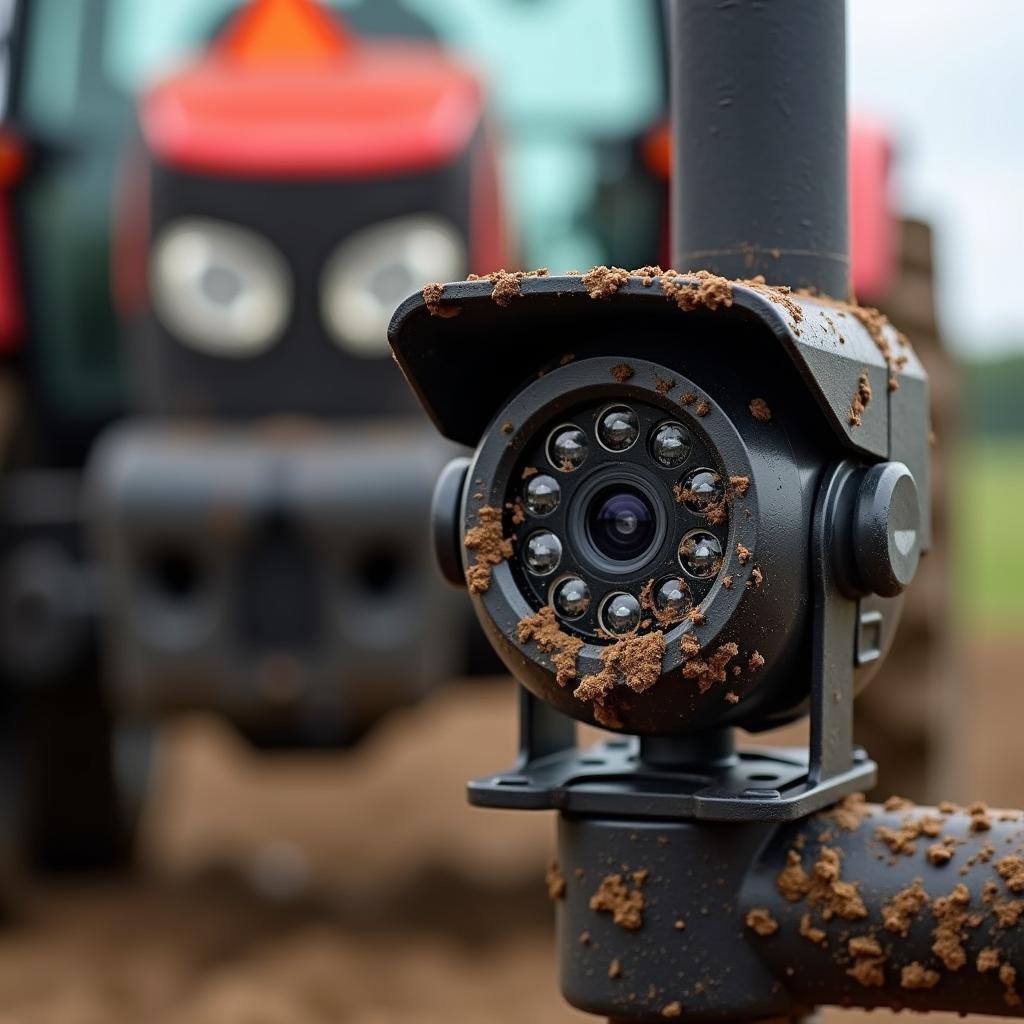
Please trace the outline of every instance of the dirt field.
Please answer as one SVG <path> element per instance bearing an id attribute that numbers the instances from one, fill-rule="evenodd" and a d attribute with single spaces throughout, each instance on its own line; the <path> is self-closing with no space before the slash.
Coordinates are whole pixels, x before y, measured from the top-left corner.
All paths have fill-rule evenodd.
<path id="1" fill-rule="evenodd" d="M 457 1024 L 488 1021 L 539 1024 L 591 1020 L 566 1008 L 558 997 L 551 941 L 551 910 L 540 879 L 554 839 L 551 817 L 472 810 L 462 800 L 464 778 L 500 766 L 511 755 L 514 727 L 512 687 L 498 684 L 453 690 L 387 724 L 350 757 L 258 758 L 213 722 L 185 722 L 168 732 L 161 781 L 147 814 L 143 866 L 136 879 L 47 882 L 15 893 L 15 918 L 0 936 L 0 1024 L 336 1024 Z M 1016 649 L 987 643 L 972 658 L 978 678 L 974 717 L 965 727 L 973 774 L 958 797 L 982 794 L 993 802 L 1019 806 L 1024 758 L 1005 708 L 1019 705 Z M 861 1015 L 835 1013 L 844 1024 Z"/>

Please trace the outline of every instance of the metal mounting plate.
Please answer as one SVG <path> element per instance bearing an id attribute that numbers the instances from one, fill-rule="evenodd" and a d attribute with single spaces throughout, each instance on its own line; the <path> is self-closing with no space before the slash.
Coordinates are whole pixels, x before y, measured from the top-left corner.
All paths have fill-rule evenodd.
<path id="1" fill-rule="evenodd" d="M 876 782 L 877 767 L 860 747 L 854 749 L 850 768 L 815 784 L 810 781 L 808 755 L 804 749 L 742 749 L 725 765 L 698 772 L 650 769 L 640 761 L 638 739 L 624 738 L 605 741 L 585 750 L 569 749 L 530 761 L 510 771 L 470 781 L 467 798 L 475 806 L 528 810 L 557 810 L 568 813 L 646 818 L 782 822 L 798 819 Z"/>

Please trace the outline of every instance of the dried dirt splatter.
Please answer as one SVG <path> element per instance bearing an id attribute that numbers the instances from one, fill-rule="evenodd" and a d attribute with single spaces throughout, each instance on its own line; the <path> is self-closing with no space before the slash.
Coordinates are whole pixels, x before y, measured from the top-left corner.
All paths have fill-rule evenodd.
<path id="1" fill-rule="evenodd" d="M 512 540 L 503 536 L 501 509 L 490 506 L 482 506 L 478 512 L 479 525 L 471 528 L 465 533 L 464 542 L 465 548 L 475 554 L 475 564 L 466 571 L 467 585 L 471 593 L 478 594 L 488 591 L 491 582 L 492 568 L 513 555 Z"/>
<path id="2" fill-rule="evenodd" d="M 696 681 L 700 694 L 707 692 L 714 684 L 726 682 L 726 670 L 729 664 L 739 653 L 738 645 L 734 641 L 720 645 L 710 657 L 704 658 L 698 658 L 692 657 L 683 665 L 682 674 L 685 679 Z"/>
<path id="3" fill-rule="evenodd" d="M 551 861 L 548 865 L 545 876 L 545 882 L 549 899 L 553 901 L 563 899 L 566 893 L 567 883 L 565 877 L 561 872 L 557 861 Z"/>
<path id="4" fill-rule="evenodd" d="M 553 654 L 552 663 L 556 672 L 556 682 L 563 687 L 577 678 L 576 660 L 579 652 L 584 645 L 581 638 L 563 632 L 552 608 L 546 606 L 537 613 L 522 620 L 517 624 L 517 638 L 520 643 L 535 642 L 539 650 L 543 653 Z"/>
<path id="5" fill-rule="evenodd" d="M 591 299 L 597 300 L 607 298 L 616 293 L 620 288 L 628 283 L 630 276 L 630 272 L 622 268 L 611 266 L 596 266 L 582 276 L 581 280 Z"/>
<path id="6" fill-rule="evenodd" d="M 437 282 L 433 282 L 426 285 L 422 291 L 422 296 L 430 315 L 443 318 L 452 318 L 458 316 L 462 311 L 462 307 L 456 303 L 448 302 L 443 303 L 444 284 Z"/>
<path id="7" fill-rule="evenodd" d="M 655 684 L 660 677 L 665 649 L 664 633 L 659 630 L 642 635 L 626 637 L 603 649 L 601 653 L 602 668 L 600 672 L 584 677 L 574 692 L 576 699 L 593 703 L 596 708 L 608 709 L 608 700 L 617 685 L 623 684 L 636 693 L 643 693 Z"/>
<path id="8" fill-rule="evenodd" d="M 759 907 L 751 909 L 747 914 L 745 920 L 746 926 L 760 937 L 767 937 L 773 935 L 779 931 L 779 923 L 772 915 L 768 908 Z"/>
<path id="9" fill-rule="evenodd" d="M 732 306 L 732 284 L 729 280 L 704 270 L 682 274 L 670 270 L 665 272 L 661 279 L 661 289 L 682 311 L 691 311 L 702 307 L 712 310 Z"/>
<path id="10" fill-rule="evenodd" d="M 643 925 L 644 896 L 639 888 L 630 888 L 624 875 L 620 873 L 606 875 L 602 880 L 597 891 L 590 898 L 589 907 L 592 911 L 611 913 L 614 924 L 626 930 L 637 930 Z"/>
<path id="11" fill-rule="evenodd" d="M 549 274 L 547 268 L 540 268 L 530 271 L 509 271 L 501 269 L 484 276 L 470 274 L 466 279 L 470 281 L 487 280 L 492 284 L 491 298 L 499 307 L 508 307 L 513 299 L 521 296 L 521 285 L 523 281 L 529 278 L 545 277 Z"/>
<path id="12" fill-rule="evenodd" d="M 872 398 L 872 391 L 869 377 L 867 372 L 861 372 L 856 390 L 851 403 L 848 420 L 851 427 L 861 427 L 863 423 L 863 415 Z"/>

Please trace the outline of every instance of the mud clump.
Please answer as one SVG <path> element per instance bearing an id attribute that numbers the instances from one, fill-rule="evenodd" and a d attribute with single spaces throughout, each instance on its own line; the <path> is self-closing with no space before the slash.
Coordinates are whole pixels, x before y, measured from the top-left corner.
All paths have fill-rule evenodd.
<path id="1" fill-rule="evenodd" d="M 992 947 L 988 947 L 981 950 L 976 959 L 976 968 L 979 973 L 985 973 L 990 971 L 997 970 L 1001 962 L 1001 952 L 996 948 Z"/>
<path id="2" fill-rule="evenodd" d="M 634 931 L 640 929 L 643 923 L 643 913 L 645 902 L 643 894 L 639 888 L 630 888 L 623 874 L 617 873 L 605 876 L 601 881 L 598 889 L 590 898 L 589 907 L 592 911 L 611 913 L 614 924 L 626 930 Z"/>
<path id="3" fill-rule="evenodd" d="M 584 646 L 582 639 L 563 632 L 553 610 L 546 606 L 535 614 L 521 620 L 517 625 L 517 640 L 521 643 L 526 643 L 532 640 L 543 654 L 552 654 L 552 664 L 556 672 L 556 682 L 563 687 L 577 678 L 576 660 L 580 649 Z"/>
<path id="4" fill-rule="evenodd" d="M 499 307 L 506 307 L 510 305 L 512 300 L 521 296 L 521 285 L 524 280 L 530 278 L 545 277 L 548 273 L 547 268 L 539 268 L 532 271 L 509 271 L 501 269 L 484 276 L 470 274 L 466 279 L 470 281 L 487 280 L 492 284 L 491 298 Z"/>
<path id="5" fill-rule="evenodd" d="M 682 674 L 685 679 L 696 681 L 700 693 L 705 694 L 715 683 L 726 683 L 726 671 L 729 664 L 739 653 L 738 644 L 731 642 L 719 646 L 715 652 L 708 659 L 692 658 L 683 665 Z"/>
<path id="6" fill-rule="evenodd" d="M 463 311 L 461 306 L 451 302 L 442 304 L 444 288 L 444 284 L 437 282 L 426 284 L 422 291 L 422 296 L 430 315 L 443 318 L 452 318 L 457 316 Z"/>
<path id="7" fill-rule="evenodd" d="M 580 278 L 591 299 L 598 300 L 607 298 L 613 295 L 622 287 L 627 284 L 630 278 L 630 272 L 620 267 L 596 266 Z"/>
<path id="8" fill-rule="evenodd" d="M 753 398 L 749 404 L 749 411 L 754 418 L 762 422 L 770 422 L 772 418 L 772 412 L 766 401 L 762 398 Z"/>
<path id="9" fill-rule="evenodd" d="M 549 899 L 555 901 L 563 899 L 566 893 L 567 883 L 563 874 L 562 874 L 556 861 L 551 861 L 547 868 L 545 876 L 545 882 Z"/>
<path id="10" fill-rule="evenodd" d="M 631 379 L 634 375 L 634 369 L 628 363 L 620 363 L 613 367 L 611 371 L 612 377 L 619 383 L 624 383 Z"/>
<path id="11" fill-rule="evenodd" d="M 859 375 L 857 389 L 852 399 L 848 421 L 851 427 L 861 427 L 863 423 L 863 415 L 872 398 L 872 391 L 869 376 L 865 371 Z"/>
<path id="12" fill-rule="evenodd" d="M 812 918 L 810 913 L 805 913 L 801 915 L 799 926 L 799 932 L 800 936 L 815 944 L 824 948 L 828 946 L 826 931 L 813 925 Z"/>
<path id="13" fill-rule="evenodd" d="M 883 925 L 887 930 L 903 938 L 907 937 L 911 923 L 929 901 L 929 895 L 925 890 L 920 879 L 915 879 L 911 885 L 897 893 L 882 909 Z"/>
<path id="14" fill-rule="evenodd" d="M 844 881 L 841 876 L 841 855 L 838 849 L 821 846 L 819 856 L 809 873 L 804 869 L 800 852 L 797 848 L 788 851 L 786 865 L 776 879 L 776 886 L 781 895 L 791 903 L 805 901 L 813 908 L 817 908 L 825 922 L 837 917 L 850 922 L 868 917 L 867 909 L 860 895 L 858 883 Z"/>
<path id="15" fill-rule="evenodd" d="M 510 558 L 513 553 L 512 540 L 503 536 L 502 523 L 502 510 L 491 506 L 483 506 L 478 510 L 479 525 L 469 529 L 465 535 L 464 542 L 465 548 L 475 554 L 475 564 L 466 571 L 467 586 L 471 593 L 478 594 L 486 592 L 490 586 L 493 567 Z"/>
<path id="16" fill-rule="evenodd" d="M 668 1019 L 680 1018 L 683 1014 L 682 1004 L 678 1001 L 674 1001 L 665 1005 L 661 1011 L 661 1016 Z"/>
<path id="17" fill-rule="evenodd" d="M 1014 893 L 1024 892 L 1024 858 L 1018 855 L 1002 857 L 996 864 L 996 871 L 1004 881 L 1008 889 Z"/>
<path id="18" fill-rule="evenodd" d="M 594 703 L 596 716 L 598 708 L 610 712 L 606 701 L 620 682 L 636 693 L 642 693 L 654 686 L 660 677 L 666 645 L 664 635 L 660 630 L 643 635 L 626 637 L 603 649 L 601 653 L 602 668 L 600 672 L 584 677 L 574 692 L 574 696 L 579 700 Z"/>
<path id="19" fill-rule="evenodd" d="M 848 795 L 830 809 L 821 813 L 820 817 L 834 821 L 842 831 L 853 832 L 858 830 L 864 819 L 869 813 L 865 795 L 859 791 Z M 753 654 L 750 661 L 753 662 Z"/>
<path id="20" fill-rule="evenodd" d="M 915 961 L 903 967 L 901 973 L 901 987 L 908 990 L 925 990 L 933 988 L 938 984 L 941 978 L 939 972 L 925 968 L 920 962 Z"/>
<path id="21" fill-rule="evenodd" d="M 732 306 L 732 283 L 725 278 L 713 274 L 708 271 L 702 270 L 681 275 L 673 271 L 668 271 L 661 277 L 661 286 L 664 293 L 675 302 L 680 310 L 691 311 L 702 307 L 713 311 L 723 307 Z"/>
<path id="22" fill-rule="evenodd" d="M 964 947 L 965 929 L 968 925 L 970 893 L 965 885 L 959 884 L 947 896 L 938 898 L 933 901 L 931 907 L 936 926 L 933 932 L 934 942 L 931 949 L 949 971 L 957 971 L 968 961 Z"/>
<path id="23" fill-rule="evenodd" d="M 779 930 L 780 925 L 767 908 L 753 908 L 747 914 L 745 920 L 746 926 L 760 937 L 766 937 L 776 934 Z"/>

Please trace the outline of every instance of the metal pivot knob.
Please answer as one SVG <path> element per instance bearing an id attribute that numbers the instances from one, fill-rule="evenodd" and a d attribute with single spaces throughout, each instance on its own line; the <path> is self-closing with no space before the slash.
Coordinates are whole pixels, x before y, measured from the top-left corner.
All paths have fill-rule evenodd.
<path id="1" fill-rule="evenodd" d="M 431 510 L 431 525 L 434 548 L 438 564 L 445 579 L 454 585 L 465 586 L 465 578 L 461 554 L 462 550 L 461 523 L 460 511 L 463 491 L 470 463 L 469 458 L 461 457 L 449 462 L 442 471 L 435 486 Z"/>
<path id="2" fill-rule="evenodd" d="M 870 467 L 863 476 L 857 494 L 853 520 L 853 553 L 858 575 L 867 591 L 885 597 L 895 597 L 907 587 L 915 575 L 921 554 L 921 509 L 917 485 L 909 469 L 900 462 L 887 462 Z"/>

